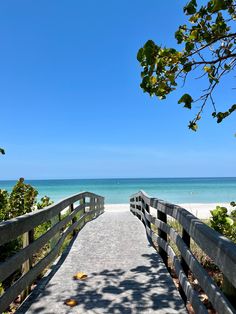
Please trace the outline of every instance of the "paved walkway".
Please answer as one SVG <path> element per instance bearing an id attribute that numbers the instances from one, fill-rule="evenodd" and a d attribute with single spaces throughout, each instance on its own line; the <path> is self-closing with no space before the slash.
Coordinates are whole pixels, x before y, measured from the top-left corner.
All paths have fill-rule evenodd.
<path id="1" fill-rule="evenodd" d="M 85 226 L 76 238 L 70 251 L 60 267 L 45 286 L 41 285 L 33 294 L 33 304 L 28 300 L 21 309 L 17 311 L 18 314 L 29 313 L 49 314 L 80 313 L 96 314 L 101 313 L 113 314 L 144 313 L 156 313 L 160 314 L 185 313 L 185 308 L 179 295 L 163 263 L 157 253 L 148 243 L 143 225 L 131 212 L 107 212 Z M 73 275 L 77 272 L 85 272 L 89 277 L 83 281 L 73 281 Z M 64 301 L 69 298 L 77 299 L 78 305 L 72 308 L 64 305 Z"/>

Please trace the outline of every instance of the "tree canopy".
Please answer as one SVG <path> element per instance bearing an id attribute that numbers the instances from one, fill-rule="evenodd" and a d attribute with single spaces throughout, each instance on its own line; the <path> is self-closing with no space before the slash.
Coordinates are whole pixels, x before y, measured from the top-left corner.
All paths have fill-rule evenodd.
<path id="1" fill-rule="evenodd" d="M 0 154 L 5 154 L 5 150 L 4 149 L 0 147 Z"/>
<path id="2" fill-rule="evenodd" d="M 200 79 L 207 78 L 206 82 L 207 86 L 200 94 L 198 98 L 194 99 L 190 94 L 186 93 L 177 101 L 188 109 L 192 109 L 196 102 L 200 102 L 200 106 L 195 116 L 189 123 L 189 128 L 196 132 L 198 126 L 197 123 L 200 119 L 205 106 L 212 105 L 212 115 L 216 120 L 218 124 L 236 110 L 236 104 L 229 104 L 227 111 L 218 111 L 214 98 L 214 92 L 223 76 L 234 70 L 236 63 L 236 32 L 235 28 L 236 10 L 236 0 L 210 0 L 204 6 L 198 7 L 197 0 L 190 0 L 183 9 L 188 18 L 187 24 L 179 26 L 175 33 L 176 43 L 181 45 L 181 49 L 169 48 L 158 45 L 152 40 L 148 40 L 142 48 L 138 51 L 137 58 L 143 69 L 141 73 L 142 81 L 140 85 L 144 91 L 161 99 L 165 99 L 167 95 L 176 89 L 177 85 L 186 81 L 190 72 L 195 73 L 199 75 L 199 69 L 201 72 Z"/>

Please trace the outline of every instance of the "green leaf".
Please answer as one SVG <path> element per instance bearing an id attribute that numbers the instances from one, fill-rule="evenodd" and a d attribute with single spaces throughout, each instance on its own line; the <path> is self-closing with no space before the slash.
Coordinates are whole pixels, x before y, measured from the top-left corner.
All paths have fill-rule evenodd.
<path id="1" fill-rule="evenodd" d="M 194 44 L 191 42 L 187 42 L 185 45 L 185 49 L 188 53 L 189 52 L 194 48 Z"/>
<path id="2" fill-rule="evenodd" d="M 190 109 L 192 108 L 192 104 L 193 100 L 191 96 L 192 95 L 186 94 L 185 94 L 179 99 L 178 104 L 184 103 L 184 107 Z"/>
<path id="3" fill-rule="evenodd" d="M 196 123 L 192 121 L 190 121 L 188 126 L 189 128 L 190 129 L 195 132 L 197 131 L 198 127 Z"/>
<path id="4" fill-rule="evenodd" d="M 213 5 L 212 12 L 216 12 L 222 10 L 224 10 L 227 6 L 225 2 L 227 1 L 217 0 L 213 0 Z"/>
<path id="5" fill-rule="evenodd" d="M 2 148 L 0 148 L 0 154 L 4 154 L 3 155 L 5 154 L 5 150 Z"/>
<path id="6" fill-rule="evenodd" d="M 137 59 L 140 63 L 142 61 L 143 57 L 143 48 L 140 48 L 137 54 Z"/>
<path id="7" fill-rule="evenodd" d="M 230 108 L 229 109 L 229 110 L 225 112 L 219 112 L 217 113 L 213 112 L 212 115 L 214 118 L 217 118 L 217 123 L 221 123 L 223 119 L 224 119 L 234 112 L 235 110 L 236 112 L 236 104 L 235 104 Z"/>
<path id="8" fill-rule="evenodd" d="M 186 72 L 190 72 L 192 69 L 192 63 L 190 62 L 188 63 L 186 63 L 183 67 L 183 71 Z"/>
<path id="9" fill-rule="evenodd" d="M 196 11 L 197 5 L 196 0 L 191 0 L 184 8 L 184 12 L 186 15 L 190 15 L 195 14 L 197 10 Z"/>
<path id="10" fill-rule="evenodd" d="M 231 217 L 226 217 L 226 221 L 231 227 L 234 223 L 233 219 L 229 218 Z"/>
<path id="11" fill-rule="evenodd" d="M 184 37 L 182 32 L 179 28 L 179 30 L 175 32 L 175 38 L 177 39 L 177 43 L 180 44 L 183 42 Z"/>

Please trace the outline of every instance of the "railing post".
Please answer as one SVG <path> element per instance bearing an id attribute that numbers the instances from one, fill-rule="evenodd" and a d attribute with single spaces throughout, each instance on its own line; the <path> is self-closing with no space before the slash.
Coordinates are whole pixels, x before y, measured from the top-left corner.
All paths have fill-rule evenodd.
<path id="1" fill-rule="evenodd" d="M 73 202 L 70 206 L 70 212 L 71 214 L 74 210 L 74 206 Z M 72 220 L 72 224 L 73 224 L 77 221 L 77 217 L 75 216 Z M 72 235 L 75 236 L 77 234 L 77 230 L 75 229 L 74 228 Z"/>
<path id="2" fill-rule="evenodd" d="M 143 215 L 145 217 L 145 213 L 146 207 L 145 208 L 143 200 L 139 195 L 138 201 L 139 199 L 139 204 L 141 203 L 141 206 L 139 205 L 140 207 L 140 211 Z M 143 219 L 141 214 L 140 217 L 140 218 L 142 222 L 144 225 L 145 226 L 146 226 L 145 222 L 145 218 L 144 217 Z"/>
<path id="3" fill-rule="evenodd" d="M 145 210 L 143 213 L 144 213 L 145 216 L 145 211 L 147 212 L 150 213 L 150 209 L 149 205 L 144 202 L 142 198 L 142 204 L 146 205 L 145 206 Z M 150 230 L 151 232 L 151 224 L 149 220 L 146 220 L 142 222 L 146 225 L 147 225 L 147 226 Z M 148 239 L 151 244 L 152 244 L 152 238 L 149 234 L 148 236 Z M 143 206 L 142 207 L 143 209 Z"/>
<path id="4" fill-rule="evenodd" d="M 139 202 L 139 198 L 137 197 L 136 196 L 135 201 L 136 205 L 135 203 L 136 209 L 137 209 L 139 210 L 138 206 L 140 206 L 136 204 Z M 137 215 L 138 217 L 141 221 L 141 216 L 138 212 Z"/>
<path id="5" fill-rule="evenodd" d="M 132 200 L 133 204 L 133 207 L 132 207 L 134 211 L 133 213 L 136 217 L 137 216 L 136 209 L 136 205 L 135 196 Z"/>
<path id="6" fill-rule="evenodd" d="M 158 251 L 163 260 L 163 261 L 167 268 L 168 266 L 168 256 L 164 249 L 159 246 Z M 165 223 L 167 223 L 167 215 L 161 211 L 157 209 L 157 218 L 161 221 Z M 167 241 L 167 234 L 159 228 L 158 229 L 158 236 L 165 241 Z"/>
<path id="7" fill-rule="evenodd" d="M 186 230 L 183 227 L 182 232 L 182 239 L 188 248 L 190 248 L 190 237 Z M 188 278 L 189 269 L 188 265 L 183 258 L 182 256 L 181 259 L 181 265 L 185 274 L 187 277 Z M 180 285 L 179 293 L 180 293 L 185 304 L 187 303 L 187 298 L 181 286 Z"/>
<path id="8" fill-rule="evenodd" d="M 222 290 L 225 295 L 229 300 L 236 309 L 236 289 L 230 282 L 224 274 L 223 275 L 223 281 Z"/>
<path id="9" fill-rule="evenodd" d="M 54 248 L 58 241 L 60 237 L 60 233 L 59 231 L 56 235 L 55 233 L 55 236 L 51 238 L 50 243 L 50 249 L 52 250 Z M 51 227 L 58 223 L 60 221 L 61 217 L 61 215 L 59 214 L 51 218 Z"/>
<path id="10" fill-rule="evenodd" d="M 90 205 L 90 211 L 93 211 L 95 208 L 95 198 L 94 197 L 90 197 L 90 203 L 93 205 Z M 95 214 L 93 214 L 92 217 L 93 219 L 95 216 Z M 89 217 L 91 220 L 91 215 Z"/>
<path id="11" fill-rule="evenodd" d="M 22 235 L 22 248 L 24 248 L 28 246 L 28 245 L 34 241 L 34 230 L 30 230 Z M 28 259 L 22 264 L 22 275 L 26 274 L 32 267 L 32 262 L 33 264 L 32 258 Z M 21 301 L 22 301 L 29 295 L 30 291 L 30 286 L 28 286 L 22 291 L 21 296 Z"/>
<path id="12" fill-rule="evenodd" d="M 98 205 L 99 211 L 99 215 L 102 214 L 103 210 L 103 202 L 104 202 L 102 198 L 98 198 Z"/>
<path id="13" fill-rule="evenodd" d="M 80 205 L 84 205 L 85 207 L 85 197 L 83 197 L 80 201 Z M 80 228 L 82 228 L 85 224 L 85 218 L 84 218 L 81 224 Z M 85 213 L 85 208 L 84 206 L 82 213 L 83 216 Z"/>

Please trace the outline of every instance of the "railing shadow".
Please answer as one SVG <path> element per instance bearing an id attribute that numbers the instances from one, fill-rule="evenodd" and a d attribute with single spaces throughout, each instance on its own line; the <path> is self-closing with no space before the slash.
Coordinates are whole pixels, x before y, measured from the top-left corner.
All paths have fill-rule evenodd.
<path id="1" fill-rule="evenodd" d="M 166 270 L 160 266 L 161 262 L 160 257 L 155 253 L 150 254 L 143 254 L 142 257 L 145 262 L 145 266 L 137 266 L 126 271 L 120 268 L 114 269 L 105 269 L 98 272 L 92 272 L 85 281 L 78 281 L 73 294 L 69 295 L 66 289 L 61 291 L 60 295 L 56 295 L 56 301 L 60 309 L 58 313 L 120 313 L 124 314 L 135 313 L 151 313 L 157 310 L 164 310 L 160 313 L 185 313 L 184 307 L 182 301 L 177 298 L 173 298 L 173 293 L 177 293 L 174 284 L 168 284 L 167 280 Z M 48 288 L 42 287 L 39 292 L 41 298 L 52 293 L 53 287 L 49 283 Z M 70 309 L 63 303 L 66 298 L 76 300 L 79 305 Z M 48 313 L 48 306 L 40 304 L 39 307 L 34 309 L 33 313 Z M 23 308 L 19 313 L 25 314 L 30 305 Z M 35 300 L 33 294 L 32 301 Z M 65 255 L 62 257 L 65 259 Z"/>
<path id="2" fill-rule="evenodd" d="M 84 228 L 87 223 L 87 221 L 85 224 L 80 226 L 80 228 L 77 233 L 71 240 L 63 252 L 53 264 L 48 271 L 46 275 L 45 275 L 41 278 L 36 286 L 30 294 L 25 301 L 16 312 L 17 314 L 21 314 L 26 313 L 35 301 L 35 300 L 43 295 L 45 296 L 51 294 L 46 288 L 48 284 L 51 286 L 50 281 L 54 276 L 63 264 L 64 263 L 72 248 L 74 243 L 79 235 L 80 231 Z M 41 311 L 45 310 L 45 307 L 41 307 L 34 311 L 34 313 L 41 313 Z M 91 221 L 97 218 L 95 216 L 94 218 L 89 221 Z"/>

